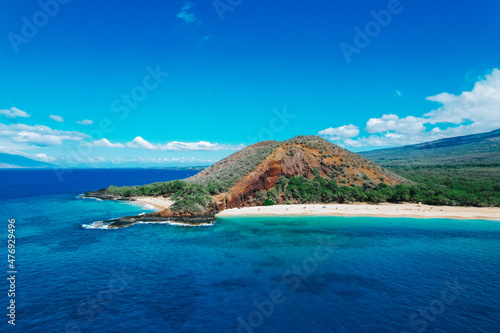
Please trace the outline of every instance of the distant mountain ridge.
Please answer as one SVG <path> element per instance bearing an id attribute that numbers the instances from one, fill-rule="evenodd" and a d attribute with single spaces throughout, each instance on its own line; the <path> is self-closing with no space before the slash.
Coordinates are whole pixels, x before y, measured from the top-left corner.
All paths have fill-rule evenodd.
<path id="1" fill-rule="evenodd" d="M 477 164 L 493 164 L 500 163 L 500 129 L 484 133 L 455 137 L 448 138 L 412 145 L 361 152 L 359 154 L 375 162 L 385 166 L 431 165 L 454 165 Z"/>
<path id="2" fill-rule="evenodd" d="M 52 164 L 34 160 L 29 158 L 17 155 L 8 154 L 4 153 L 0 153 L 0 168 L 44 168 L 53 167 L 54 165 Z"/>

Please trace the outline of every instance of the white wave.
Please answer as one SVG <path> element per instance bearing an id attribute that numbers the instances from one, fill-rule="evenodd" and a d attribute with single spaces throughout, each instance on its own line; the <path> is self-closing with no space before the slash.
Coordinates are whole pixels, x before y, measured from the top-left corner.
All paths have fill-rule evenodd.
<path id="1" fill-rule="evenodd" d="M 109 225 L 104 223 L 101 221 L 97 221 L 90 224 L 88 225 L 84 224 L 81 226 L 85 229 L 110 229 Z"/>
<path id="2" fill-rule="evenodd" d="M 174 226 L 187 227 L 203 227 L 212 226 L 215 224 L 211 223 L 207 223 L 193 224 L 171 221 L 137 221 L 137 222 L 126 225 L 122 228 L 127 227 L 136 224 L 165 224 Z M 102 221 L 97 221 L 90 224 L 84 224 L 83 223 L 82 228 L 87 229 L 112 229 L 109 224 L 106 224 Z"/>
<path id="3" fill-rule="evenodd" d="M 103 199 L 94 197 L 87 197 L 82 194 L 79 195 L 75 197 L 78 199 L 90 199 L 98 201 L 103 201 Z"/>
<path id="4" fill-rule="evenodd" d="M 213 224 L 212 223 L 208 223 L 192 224 L 179 222 L 171 221 L 156 221 L 158 222 L 152 221 L 139 221 L 134 224 L 166 224 L 174 226 L 191 227 L 196 227 L 213 226 Z"/>

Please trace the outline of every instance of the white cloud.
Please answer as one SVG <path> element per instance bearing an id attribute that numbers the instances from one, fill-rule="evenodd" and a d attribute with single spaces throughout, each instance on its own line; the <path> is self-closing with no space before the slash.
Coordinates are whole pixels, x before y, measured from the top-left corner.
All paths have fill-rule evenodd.
<path id="1" fill-rule="evenodd" d="M 0 110 L 0 115 L 2 115 L 8 118 L 14 118 L 18 117 L 25 118 L 31 117 L 31 115 L 30 115 L 24 111 L 21 110 L 15 107 L 12 107 L 10 110 L 6 109 Z"/>
<path id="2" fill-rule="evenodd" d="M 145 165 L 177 164 L 203 165 L 215 163 L 218 160 L 189 157 L 173 157 L 169 158 L 165 157 L 146 157 L 125 158 L 121 157 L 105 158 L 101 156 L 80 158 L 77 159 L 73 156 L 70 155 L 66 156 L 62 156 L 58 159 L 65 161 L 68 165 L 75 164 L 92 164 L 103 163 L 115 165 L 138 165 L 136 164 Z"/>
<path id="3" fill-rule="evenodd" d="M 177 18 L 183 19 L 184 20 L 186 24 L 193 23 L 201 23 L 194 13 L 190 12 L 190 11 L 192 7 L 192 3 L 188 2 L 182 7 L 180 12 L 177 14 Z"/>
<path id="4" fill-rule="evenodd" d="M 188 158 L 184 157 L 179 158 L 175 157 L 171 158 L 152 158 L 146 159 L 142 158 L 138 160 L 139 162 L 144 163 L 155 163 L 159 164 L 166 163 L 212 163 L 216 162 L 215 160 L 203 159 L 196 158 L 192 157 Z"/>
<path id="5" fill-rule="evenodd" d="M 77 121 L 78 124 L 87 125 L 92 125 L 93 123 L 93 121 L 88 119 L 83 119 L 85 120 Z"/>
<path id="6" fill-rule="evenodd" d="M 342 140 L 340 139 L 355 137 L 359 135 L 359 127 L 351 124 L 350 125 L 346 125 L 335 128 L 331 127 L 327 129 L 323 130 L 319 132 L 319 135 L 327 136 L 330 140 Z"/>
<path id="7" fill-rule="evenodd" d="M 457 127 L 452 127 L 442 130 L 436 127 L 429 131 L 414 135 L 405 134 L 390 132 L 383 133 L 378 135 L 373 135 L 356 139 L 348 139 L 342 141 L 345 146 L 358 148 L 361 147 L 382 147 L 395 146 L 408 145 L 420 143 L 437 140 L 444 138 L 479 133 L 484 131 L 478 131 L 470 126 L 461 125 Z"/>
<path id="8" fill-rule="evenodd" d="M 500 70 L 496 69 L 489 75 L 487 75 L 481 80 L 476 83 L 472 91 L 465 91 L 458 95 L 443 93 L 433 96 L 428 97 L 427 99 L 442 104 L 442 107 L 423 115 L 429 118 L 429 124 L 446 123 L 460 124 L 466 121 L 472 121 L 476 126 L 481 127 L 487 130 L 500 127 Z"/>
<path id="9" fill-rule="evenodd" d="M 192 142 L 187 142 L 172 141 L 165 144 L 153 144 L 139 136 L 129 142 L 124 144 L 120 143 L 112 143 L 106 138 L 83 144 L 83 146 L 108 147 L 111 148 L 128 148 L 143 149 L 161 151 L 225 151 L 223 150 L 234 151 L 244 148 L 244 145 L 227 145 L 215 143 L 211 143 L 206 141 Z"/>
<path id="10" fill-rule="evenodd" d="M 234 150 L 238 150 L 244 148 L 244 145 L 240 144 L 235 146 L 231 145 L 225 145 L 216 143 L 212 143 L 204 141 L 195 142 L 189 143 L 180 142 L 176 141 L 173 141 L 166 144 L 161 144 L 157 146 L 159 150 L 176 151 L 191 151 L 195 150 L 206 151 L 211 151 Z"/>
<path id="11" fill-rule="evenodd" d="M 55 120 L 57 122 L 64 122 L 64 120 L 61 116 L 55 115 L 49 115 L 49 118 Z"/>
<path id="12" fill-rule="evenodd" d="M 67 156 L 61 156 L 60 159 L 61 161 L 65 161 L 66 165 L 75 164 L 88 164 L 103 163 L 108 162 L 108 160 L 102 157 L 103 156 L 91 157 L 80 157 L 76 158 L 73 156 L 69 155 Z M 112 162 L 112 159 L 109 161 Z"/>
<path id="13" fill-rule="evenodd" d="M 132 142 L 127 143 L 125 146 L 131 148 L 140 148 L 153 150 L 157 150 L 157 147 L 144 139 L 142 137 L 138 136 L 139 137 L 134 138 Z"/>
<path id="14" fill-rule="evenodd" d="M 86 134 L 75 131 L 71 131 L 55 130 L 43 125 L 36 125 L 32 126 L 23 124 L 16 124 L 6 125 L 0 123 L 0 138 L 2 138 L 12 142 L 30 144 L 41 146 L 61 145 L 65 141 L 80 141 L 88 137 Z"/>
<path id="15" fill-rule="evenodd" d="M 106 159 L 100 156 L 99 156 L 95 158 L 93 157 L 88 157 L 85 162 L 90 163 L 102 163 L 107 161 Z"/>
<path id="16" fill-rule="evenodd" d="M 370 134 L 391 131 L 398 133 L 416 134 L 425 131 L 425 126 L 423 125 L 426 121 L 426 119 L 410 116 L 400 119 L 397 115 L 391 114 L 387 114 L 379 118 L 371 118 L 367 121 L 365 130 Z"/>
<path id="17" fill-rule="evenodd" d="M 25 157 L 31 159 L 35 160 L 49 163 L 54 161 L 57 159 L 48 155 L 44 153 L 37 153 L 33 154 L 20 150 L 16 149 L 19 147 L 10 147 L 12 146 L 6 147 L 2 146 L 2 144 L 0 141 L 0 152 L 13 155 L 17 155 Z M 22 147 L 20 148 L 24 148 L 26 147 Z"/>
<path id="18" fill-rule="evenodd" d="M 53 157 L 51 157 L 44 153 L 36 153 L 38 154 L 31 155 L 31 158 L 36 160 L 49 163 L 50 162 L 54 161 L 56 159 Z"/>
<path id="19" fill-rule="evenodd" d="M 115 148 L 122 148 L 126 147 L 122 144 L 120 143 L 112 143 L 108 140 L 105 138 L 98 140 L 95 141 L 82 144 L 82 146 L 104 147 Z"/>
<path id="20" fill-rule="evenodd" d="M 204 36 L 198 41 L 199 45 L 201 45 L 208 42 L 213 39 L 216 38 L 212 35 L 206 35 L 208 36 Z"/>
<path id="21" fill-rule="evenodd" d="M 385 114 L 380 118 L 371 118 L 367 121 L 365 131 L 371 134 L 377 134 L 355 139 L 338 135 L 330 140 L 337 141 L 345 146 L 356 147 L 379 146 L 390 146 L 405 145 L 437 140 L 443 138 L 485 132 L 500 128 L 500 70 L 494 69 L 491 74 L 487 75 L 476 82 L 472 90 L 463 92 L 457 95 L 444 92 L 434 96 L 427 97 L 427 100 L 440 103 L 442 106 L 419 117 L 409 116 L 402 118 L 394 114 Z M 318 132 L 321 135 L 329 136 L 328 130 Z M 432 126 L 440 123 L 440 126 Z M 351 125 L 336 128 L 346 127 Z"/>

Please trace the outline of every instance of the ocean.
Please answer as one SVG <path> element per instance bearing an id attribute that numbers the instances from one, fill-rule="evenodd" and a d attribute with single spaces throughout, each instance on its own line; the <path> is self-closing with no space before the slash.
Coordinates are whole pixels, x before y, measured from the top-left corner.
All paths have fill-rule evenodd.
<path id="1" fill-rule="evenodd" d="M 196 172 L 187 170 L 110 169 L 106 170 L 73 170 L 58 176 L 53 170 L 0 170 L 0 190 L 2 226 L 0 232 L 4 255 L 0 288 L 2 313 L 0 331 L 35 332 L 383 332 L 500 332 L 500 221 L 432 219 L 347 217 L 224 218 L 209 226 L 190 227 L 165 224 L 138 224 L 121 229 L 86 229 L 92 222 L 151 211 L 151 207 L 134 204 L 78 198 L 81 193 L 114 185 L 136 185 L 188 177 Z M 9 289 L 7 253 L 8 219 L 15 219 L 15 327 L 8 324 Z"/>

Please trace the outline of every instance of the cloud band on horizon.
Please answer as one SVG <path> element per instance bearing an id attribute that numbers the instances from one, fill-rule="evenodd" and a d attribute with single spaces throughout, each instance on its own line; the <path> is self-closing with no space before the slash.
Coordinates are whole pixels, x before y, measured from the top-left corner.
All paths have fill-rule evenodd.
<path id="1" fill-rule="evenodd" d="M 460 95 L 455 95 L 444 92 L 437 95 L 426 97 L 430 101 L 440 103 L 442 106 L 419 117 L 412 116 L 400 117 L 395 114 L 384 114 L 379 118 L 370 118 L 366 123 L 364 130 L 369 136 L 359 136 L 359 127 L 352 124 L 333 128 L 333 127 L 317 132 L 322 136 L 343 146 L 356 148 L 367 147 L 383 147 L 414 144 L 449 137 L 480 133 L 500 128 L 500 69 L 494 69 L 490 74 L 486 75 L 478 80 L 471 91 L 463 91 Z"/>
<path id="2" fill-rule="evenodd" d="M 163 151 L 226 151 L 224 150 L 233 151 L 239 150 L 245 147 L 243 144 L 237 145 L 228 145 L 216 143 L 211 143 L 206 141 L 192 142 L 186 142 L 172 141 L 165 144 L 153 144 L 139 136 L 138 136 L 131 141 L 124 144 L 119 142 L 113 143 L 105 138 L 82 144 L 82 146 L 95 147 L 120 148 L 128 148 L 143 149 Z"/>

